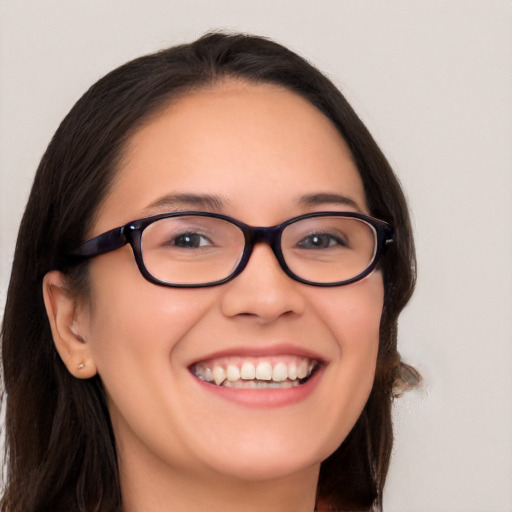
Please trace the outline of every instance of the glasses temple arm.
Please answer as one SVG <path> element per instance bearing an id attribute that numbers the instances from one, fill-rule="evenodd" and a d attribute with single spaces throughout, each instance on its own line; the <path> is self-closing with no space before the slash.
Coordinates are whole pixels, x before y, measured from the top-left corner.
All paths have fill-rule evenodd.
<path id="1" fill-rule="evenodd" d="M 128 241 L 125 235 L 125 227 L 116 228 L 100 235 L 80 244 L 78 248 L 68 254 L 75 257 L 87 258 L 92 257 L 115 250 L 125 245 Z"/>

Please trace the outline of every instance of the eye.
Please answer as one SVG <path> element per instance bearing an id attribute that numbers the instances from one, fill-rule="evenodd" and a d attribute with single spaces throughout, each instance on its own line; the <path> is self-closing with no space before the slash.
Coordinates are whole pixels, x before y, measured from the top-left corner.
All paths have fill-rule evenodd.
<path id="1" fill-rule="evenodd" d="M 195 248 L 209 246 L 213 245 L 210 239 L 205 236 L 198 233 L 188 232 L 190 233 L 183 233 L 179 235 L 174 237 L 169 243 L 171 245 L 182 248 Z"/>
<path id="2" fill-rule="evenodd" d="M 347 247 L 348 245 L 345 240 L 344 240 L 338 236 L 326 233 L 314 233 L 309 235 L 302 240 L 297 244 L 299 248 L 308 249 L 324 249 L 336 247 Z"/>

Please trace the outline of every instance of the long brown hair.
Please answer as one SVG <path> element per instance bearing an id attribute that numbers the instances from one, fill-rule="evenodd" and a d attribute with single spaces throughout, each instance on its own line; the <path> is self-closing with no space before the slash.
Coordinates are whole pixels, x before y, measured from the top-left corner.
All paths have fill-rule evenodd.
<path id="1" fill-rule="evenodd" d="M 116 174 L 125 145 L 137 128 L 174 98 L 195 89 L 207 87 L 229 77 L 284 86 L 307 99 L 330 119 L 350 148 L 365 187 L 370 213 L 392 224 L 396 230 L 395 243 L 389 246 L 380 264 L 384 275 L 385 293 L 376 376 L 368 402 L 350 434 L 333 455 L 321 465 L 318 497 L 335 509 L 380 510 L 393 439 L 391 405 L 401 359 L 396 349 L 397 317 L 412 293 L 415 277 L 415 257 L 409 218 L 404 195 L 384 155 L 339 90 L 321 73 L 298 55 L 267 39 L 251 36 L 214 33 L 205 35 L 194 43 L 178 46 L 130 61 L 102 78 L 83 95 L 60 125 L 39 165 L 19 232 L 1 335 L 2 347 L 7 452 L 5 490 L 1 505 L 6 512 L 78 511 L 120 512 L 121 502 L 115 444 L 99 376 L 86 381 L 73 378 L 56 353 L 42 299 L 42 278 L 51 268 L 66 270 L 71 287 L 79 293 L 87 293 L 87 263 L 73 269 L 63 269 L 60 257 L 82 241 Z"/>

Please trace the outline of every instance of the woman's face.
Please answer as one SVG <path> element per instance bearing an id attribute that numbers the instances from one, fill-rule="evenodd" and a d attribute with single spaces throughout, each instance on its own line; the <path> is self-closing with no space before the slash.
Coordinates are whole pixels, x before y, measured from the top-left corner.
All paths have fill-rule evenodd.
<path id="1" fill-rule="evenodd" d="M 105 388 L 118 448 L 121 469 L 136 466 L 140 472 L 183 472 L 220 474 L 249 480 L 268 479 L 314 469 L 339 446 L 357 420 L 371 390 L 376 361 L 383 299 L 383 278 L 378 271 L 352 285 L 328 288 L 307 286 L 285 275 L 268 245 L 257 244 L 244 272 L 224 285 L 197 289 L 180 289 L 157 286 L 142 278 L 129 245 L 93 259 L 90 268 L 91 293 L 81 314 L 80 328 Z M 130 140 L 111 192 L 101 207 L 90 235 L 94 236 L 132 220 L 163 212 L 188 209 L 223 213 L 254 226 L 272 226 L 294 216 L 317 210 L 368 212 L 362 183 L 347 147 L 329 120 L 305 100 L 281 87 L 229 82 L 180 98 L 143 127 Z M 199 367 L 255 366 L 302 365 L 312 362 L 318 366 L 311 380 L 294 388 L 234 389 L 202 381 L 194 372 Z"/>

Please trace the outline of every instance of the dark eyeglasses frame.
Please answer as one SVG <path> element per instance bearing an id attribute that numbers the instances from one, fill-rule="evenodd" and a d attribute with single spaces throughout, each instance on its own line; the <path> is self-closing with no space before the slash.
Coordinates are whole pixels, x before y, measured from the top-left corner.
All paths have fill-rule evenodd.
<path id="1" fill-rule="evenodd" d="M 256 227 L 250 226 L 234 218 L 222 214 L 197 211 L 176 211 L 156 215 L 132 221 L 122 226 L 108 231 L 80 244 L 78 248 L 67 255 L 66 262 L 70 265 L 76 265 L 87 259 L 118 249 L 130 243 L 139 270 L 145 279 L 157 285 L 178 288 L 197 288 L 214 286 L 226 283 L 241 273 L 247 265 L 255 244 L 264 242 L 270 246 L 282 269 L 288 276 L 298 282 L 312 286 L 327 287 L 346 285 L 362 279 L 374 270 L 383 251 L 385 246 L 393 242 L 394 228 L 388 223 L 370 216 L 353 212 L 340 212 L 322 211 L 309 213 L 291 218 L 278 225 L 269 227 Z M 148 272 L 143 262 L 141 242 L 144 229 L 151 224 L 159 220 L 179 216 L 200 216 L 221 219 L 237 226 L 243 233 L 245 241 L 245 247 L 239 263 L 232 273 L 223 279 L 207 283 L 191 284 L 176 284 L 157 279 Z M 286 227 L 301 220 L 323 216 L 353 218 L 360 219 L 375 228 L 377 245 L 373 260 L 367 268 L 357 276 L 347 280 L 329 283 L 320 283 L 306 280 L 295 274 L 288 267 L 283 256 L 281 246 L 281 235 Z"/>

